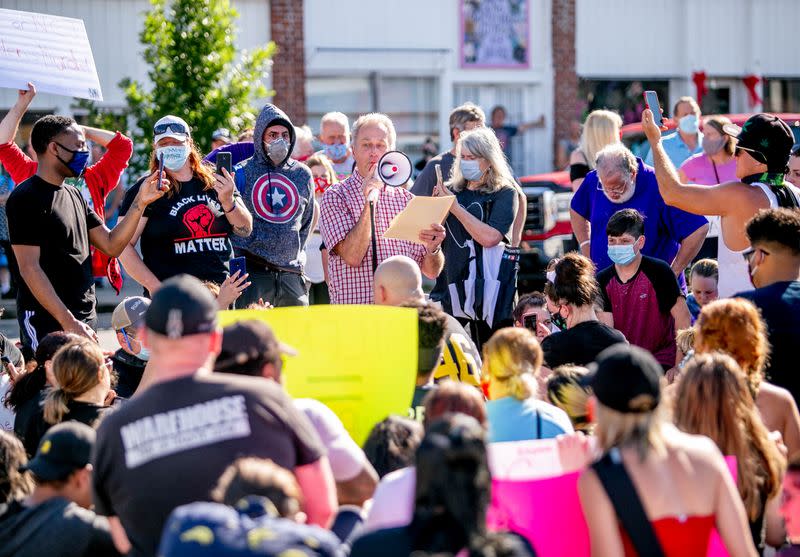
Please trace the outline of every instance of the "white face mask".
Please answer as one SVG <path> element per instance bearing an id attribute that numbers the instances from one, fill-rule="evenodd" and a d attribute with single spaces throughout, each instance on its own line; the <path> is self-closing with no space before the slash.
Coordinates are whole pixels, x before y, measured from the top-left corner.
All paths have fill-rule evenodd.
<path id="1" fill-rule="evenodd" d="M 188 159 L 190 153 L 190 149 L 188 145 L 181 145 L 179 146 L 170 146 L 160 147 L 156 149 L 157 160 L 163 158 L 165 168 L 173 172 L 182 169 Z"/>

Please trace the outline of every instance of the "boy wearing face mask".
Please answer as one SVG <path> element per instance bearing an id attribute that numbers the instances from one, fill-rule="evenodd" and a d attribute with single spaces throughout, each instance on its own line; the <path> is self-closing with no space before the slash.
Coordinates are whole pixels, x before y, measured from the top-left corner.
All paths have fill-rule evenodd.
<path id="1" fill-rule="evenodd" d="M 668 157 L 676 168 L 681 166 L 689 157 L 703 152 L 703 133 L 699 131 L 700 125 L 701 111 L 695 99 L 689 96 L 685 96 L 678 99 L 673 110 L 674 120 L 679 124 L 676 133 L 663 137 L 662 142 Z M 651 150 L 645 159 L 646 164 L 653 166 L 653 154 Z"/>
<path id="2" fill-rule="evenodd" d="M 623 209 L 612 216 L 606 227 L 608 239 L 608 256 L 614 263 L 600 272 L 597 277 L 603 300 L 604 310 L 613 314 L 615 328 L 624 334 L 630 343 L 650 351 L 666 371 L 674 366 L 676 354 L 675 331 L 691 327 L 691 318 L 685 298 L 669 265 L 661 260 L 645 256 L 641 252 L 646 240 L 644 233 L 644 217 L 635 209 Z"/>
<path id="3" fill-rule="evenodd" d="M 314 184 L 311 172 L 307 166 L 289 157 L 297 140 L 294 127 L 286 114 L 273 104 L 266 104 L 257 120 L 254 133 L 255 154 L 236 168 L 236 185 L 248 210 L 253 214 L 253 233 L 248 238 L 234 238 L 234 245 L 237 255 L 246 257 L 246 266 L 251 284 L 236 302 L 238 307 L 245 307 L 261 298 L 276 307 L 308 305 L 308 290 L 304 272 L 306 257 L 305 247 L 318 210 L 314 195 Z"/>
<path id="4" fill-rule="evenodd" d="M 115 389 L 117 396 L 125 399 L 129 398 L 134 394 L 138 387 L 150 356 L 149 351 L 138 337 L 140 327 L 142 326 L 145 314 L 150 305 L 150 299 L 138 296 L 125 298 L 112 312 L 111 325 L 116 333 L 116 337 L 120 347 L 112 357 L 114 369 L 118 376 L 118 381 Z"/>

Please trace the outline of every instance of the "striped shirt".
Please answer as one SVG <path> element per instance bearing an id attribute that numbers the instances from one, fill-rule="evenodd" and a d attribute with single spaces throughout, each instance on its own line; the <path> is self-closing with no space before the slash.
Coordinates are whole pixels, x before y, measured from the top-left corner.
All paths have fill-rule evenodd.
<path id="1" fill-rule="evenodd" d="M 324 242 L 329 252 L 329 289 L 331 304 L 373 304 L 372 242 L 360 264 L 356 267 L 351 267 L 332 249 L 339 244 L 356 225 L 364 209 L 366 202 L 363 192 L 363 177 L 355 169 L 353 174 L 347 179 L 328 188 L 322 198 L 320 221 L 320 231 Z M 421 264 L 427 252 L 424 245 L 401 240 L 382 238 L 395 216 L 405 209 L 413 194 L 401 187 L 389 187 L 383 186 L 375 209 L 378 263 L 394 255 L 405 255 Z"/>

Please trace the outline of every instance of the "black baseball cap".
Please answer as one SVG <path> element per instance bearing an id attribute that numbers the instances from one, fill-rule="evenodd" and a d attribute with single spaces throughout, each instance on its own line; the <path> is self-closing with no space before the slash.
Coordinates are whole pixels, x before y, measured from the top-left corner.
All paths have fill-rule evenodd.
<path id="1" fill-rule="evenodd" d="M 164 282 L 154 296 L 145 316 L 145 325 L 149 330 L 172 339 L 176 339 L 196 334 L 209 333 L 217 327 L 217 306 L 216 301 L 210 291 L 195 277 L 186 274 L 182 274 L 171 278 Z"/>
<path id="2" fill-rule="evenodd" d="M 67 421 L 56 425 L 49 429 L 40 441 L 36 454 L 22 469 L 30 471 L 38 478 L 45 481 L 54 481 L 63 480 L 76 470 L 83 468 L 90 463 L 90 455 L 96 439 L 96 433 L 94 429 L 80 422 L 74 421 Z"/>
<path id="3" fill-rule="evenodd" d="M 727 124 L 722 127 L 724 133 L 737 139 L 737 148 L 747 151 L 758 161 L 766 164 L 769 171 L 783 173 L 786 169 L 794 142 L 794 137 L 788 124 L 778 117 L 771 114 L 761 113 L 752 116 L 740 127 L 734 124 Z"/>
<path id="4" fill-rule="evenodd" d="M 251 373 L 259 373 L 264 363 L 275 361 L 282 355 L 293 356 L 297 355 L 297 350 L 279 341 L 270 326 L 262 321 L 251 319 L 242 321 L 226 326 L 223 330 L 223 336 L 222 347 L 215 364 L 215 371 L 234 372 L 241 369 L 245 369 Z"/>
<path id="5" fill-rule="evenodd" d="M 655 409 L 660 400 L 660 381 L 663 374 L 662 367 L 649 352 L 638 347 L 621 343 L 609 347 L 599 354 L 595 362 L 588 366 L 589 372 L 581 381 L 583 385 L 591 387 L 597 400 L 605 406 L 622 413 L 646 413 Z"/>

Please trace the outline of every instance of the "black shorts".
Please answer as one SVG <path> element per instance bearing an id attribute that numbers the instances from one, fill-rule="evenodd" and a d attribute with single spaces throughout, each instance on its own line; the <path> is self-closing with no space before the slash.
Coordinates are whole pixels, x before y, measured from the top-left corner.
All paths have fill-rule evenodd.
<path id="1" fill-rule="evenodd" d="M 53 332 L 63 330 L 62 326 L 48 313 L 41 309 L 29 310 L 19 307 L 17 318 L 20 328 L 20 339 L 23 347 L 29 349 L 35 353 L 39 343 L 44 337 Z M 93 329 L 96 327 L 96 318 L 86 321 Z"/>

